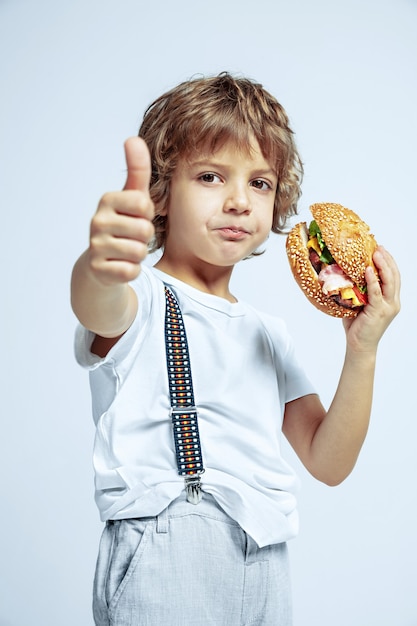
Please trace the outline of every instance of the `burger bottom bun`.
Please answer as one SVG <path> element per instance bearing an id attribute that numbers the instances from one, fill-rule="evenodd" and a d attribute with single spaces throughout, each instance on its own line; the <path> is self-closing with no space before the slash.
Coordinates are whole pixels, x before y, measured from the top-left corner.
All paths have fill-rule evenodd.
<path id="1" fill-rule="evenodd" d="M 339 304 L 331 297 L 325 295 L 318 280 L 318 276 L 313 267 L 310 261 L 307 245 L 309 239 L 307 225 L 304 221 L 295 226 L 288 235 L 286 243 L 286 250 L 291 270 L 297 283 L 307 298 L 317 309 L 333 317 L 342 318 L 351 318 L 356 317 L 363 307 L 347 308 Z"/>

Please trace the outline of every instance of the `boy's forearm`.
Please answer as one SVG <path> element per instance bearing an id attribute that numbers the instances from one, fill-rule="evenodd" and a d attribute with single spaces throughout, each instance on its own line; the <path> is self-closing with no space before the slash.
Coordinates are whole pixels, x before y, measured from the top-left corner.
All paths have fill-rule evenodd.
<path id="1" fill-rule="evenodd" d="M 379 273 L 377 277 L 372 267 L 368 267 L 365 274 L 368 291 L 368 306 L 353 320 L 344 320 L 347 342 L 346 356 L 338 388 L 331 406 L 315 432 L 311 441 L 310 453 L 313 460 L 316 476 L 329 484 L 338 484 L 348 476 L 355 464 L 367 432 L 371 410 L 377 347 L 380 339 L 388 326 L 400 310 L 400 275 L 394 259 L 384 248 L 379 247 L 372 257 Z"/>
<path id="2" fill-rule="evenodd" d="M 91 270 L 88 258 L 88 250 L 77 261 L 73 270 L 71 284 L 71 302 L 73 310 L 81 324 L 98 335 L 105 337 L 116 337 L 122 335 L 130 326 L 136 314 L 137 308 L 137 301 L 135 293 L 128 283 L 109 285 L 104 285 L 98 281 Z"/>
<path id="3" fill-rule="evenodd" d="M 311 453 L 316 468 L 315 475 L 324 482 L 330 485 L 336 485 L 343 481 L 351 472 L 355 464 L 367 433 L 371 412 L 375 369 L 376 353 L 356 354 L 347 352 L 339 384 L 332 403 L 325 417 L 316 431 L 311 446 Z"/>

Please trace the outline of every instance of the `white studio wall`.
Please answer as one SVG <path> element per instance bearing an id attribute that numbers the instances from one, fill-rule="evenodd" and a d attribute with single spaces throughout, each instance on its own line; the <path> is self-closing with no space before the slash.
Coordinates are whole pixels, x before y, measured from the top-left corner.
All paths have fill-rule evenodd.
<path id="1" fill-rule="evenodd" d="M 417 0 L 288 1 L 282 0 L 214 0 L 210 3 L 125 0 L 75 0 L 71 2 L 0 0 L 0 65 L 2 92 L 0 107 L 2 266 L 1 344 L 3 348 L 0 454 L 2 495 L 0 626 L 92 626 L 90 597 L 101 524 L 94 504 L 91 454 L 94 435 L 87 375 L 76 366 L 71 348 L 76 321 L 68 304 L 71 266 L 87 244 L 89 221 L 103 192 L 121 187 L 124 179 L 123 140 L 137 132 L 144 109 L 157 95 L 196 74 L 215 74 L 225 69 L 257 79 L 283 103 L 291 119 L 306 170 L 298 220 L 309 220 L 308 204 L 321 201 L 340 202 L 358 212 L 371 226 L 376 237 L 396 257 L 403 277 L 402 310 L 381 341 L 371 428 L 355 471 L 340 487 L 330 489 L 310 478 L 287 445 L 286 453 L 302 478 L 300 536 L 290 544 L 296 626 L 417 626 L 416 578 L 417 540 L 416 442 L 417 426 L 414 392 L 417 367 L 415 248 L 416 219 Z M 243 262 L 236 270 L 233 288 L 238 297 L 286 320 L 298 351 L 326 406 L 334 393 L 343 359 L 344 335 L 341 323 L 318 312 L 306 300 L 291 277 L 281 236 L 270 236 L 263 257 Z"/>

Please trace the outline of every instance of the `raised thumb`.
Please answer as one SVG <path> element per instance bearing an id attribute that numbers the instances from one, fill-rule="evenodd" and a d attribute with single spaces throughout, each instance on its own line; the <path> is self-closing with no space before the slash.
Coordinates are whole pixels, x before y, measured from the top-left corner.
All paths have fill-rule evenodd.
<path id="1" fill-rule="evenodd" d="M 144 191 L 148 190 L 151 176 L 151 162 L 149 150 L 144 140 L 138 137 L 131 137 L 125 141 L 124 145 L 127 168 L 127 178 L 123 190 L 137 190 Z"/>

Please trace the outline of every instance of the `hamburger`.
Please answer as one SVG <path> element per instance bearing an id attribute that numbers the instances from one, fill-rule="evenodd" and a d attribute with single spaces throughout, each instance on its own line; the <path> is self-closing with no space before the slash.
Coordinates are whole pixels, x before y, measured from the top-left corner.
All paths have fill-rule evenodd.
<path id="1" fill-rule="evenodd" d="M 367 286 L 365 278 L 365 271 L 368 266 L 372 266 L 377 274 L 372 258 L 377 245 L 375 238 L 370 232 L 369 226 L 353 211 L 339 204 L 331 203 L 319 203 L 309 206 L 313 219 L 308 227 L 306 221 L 295 225 L 287 236 L 286 249 L 289 262 L 294 278 L 308 299 L 316 308 L 333 317 L 355 317 L 367 303 Z"/>

